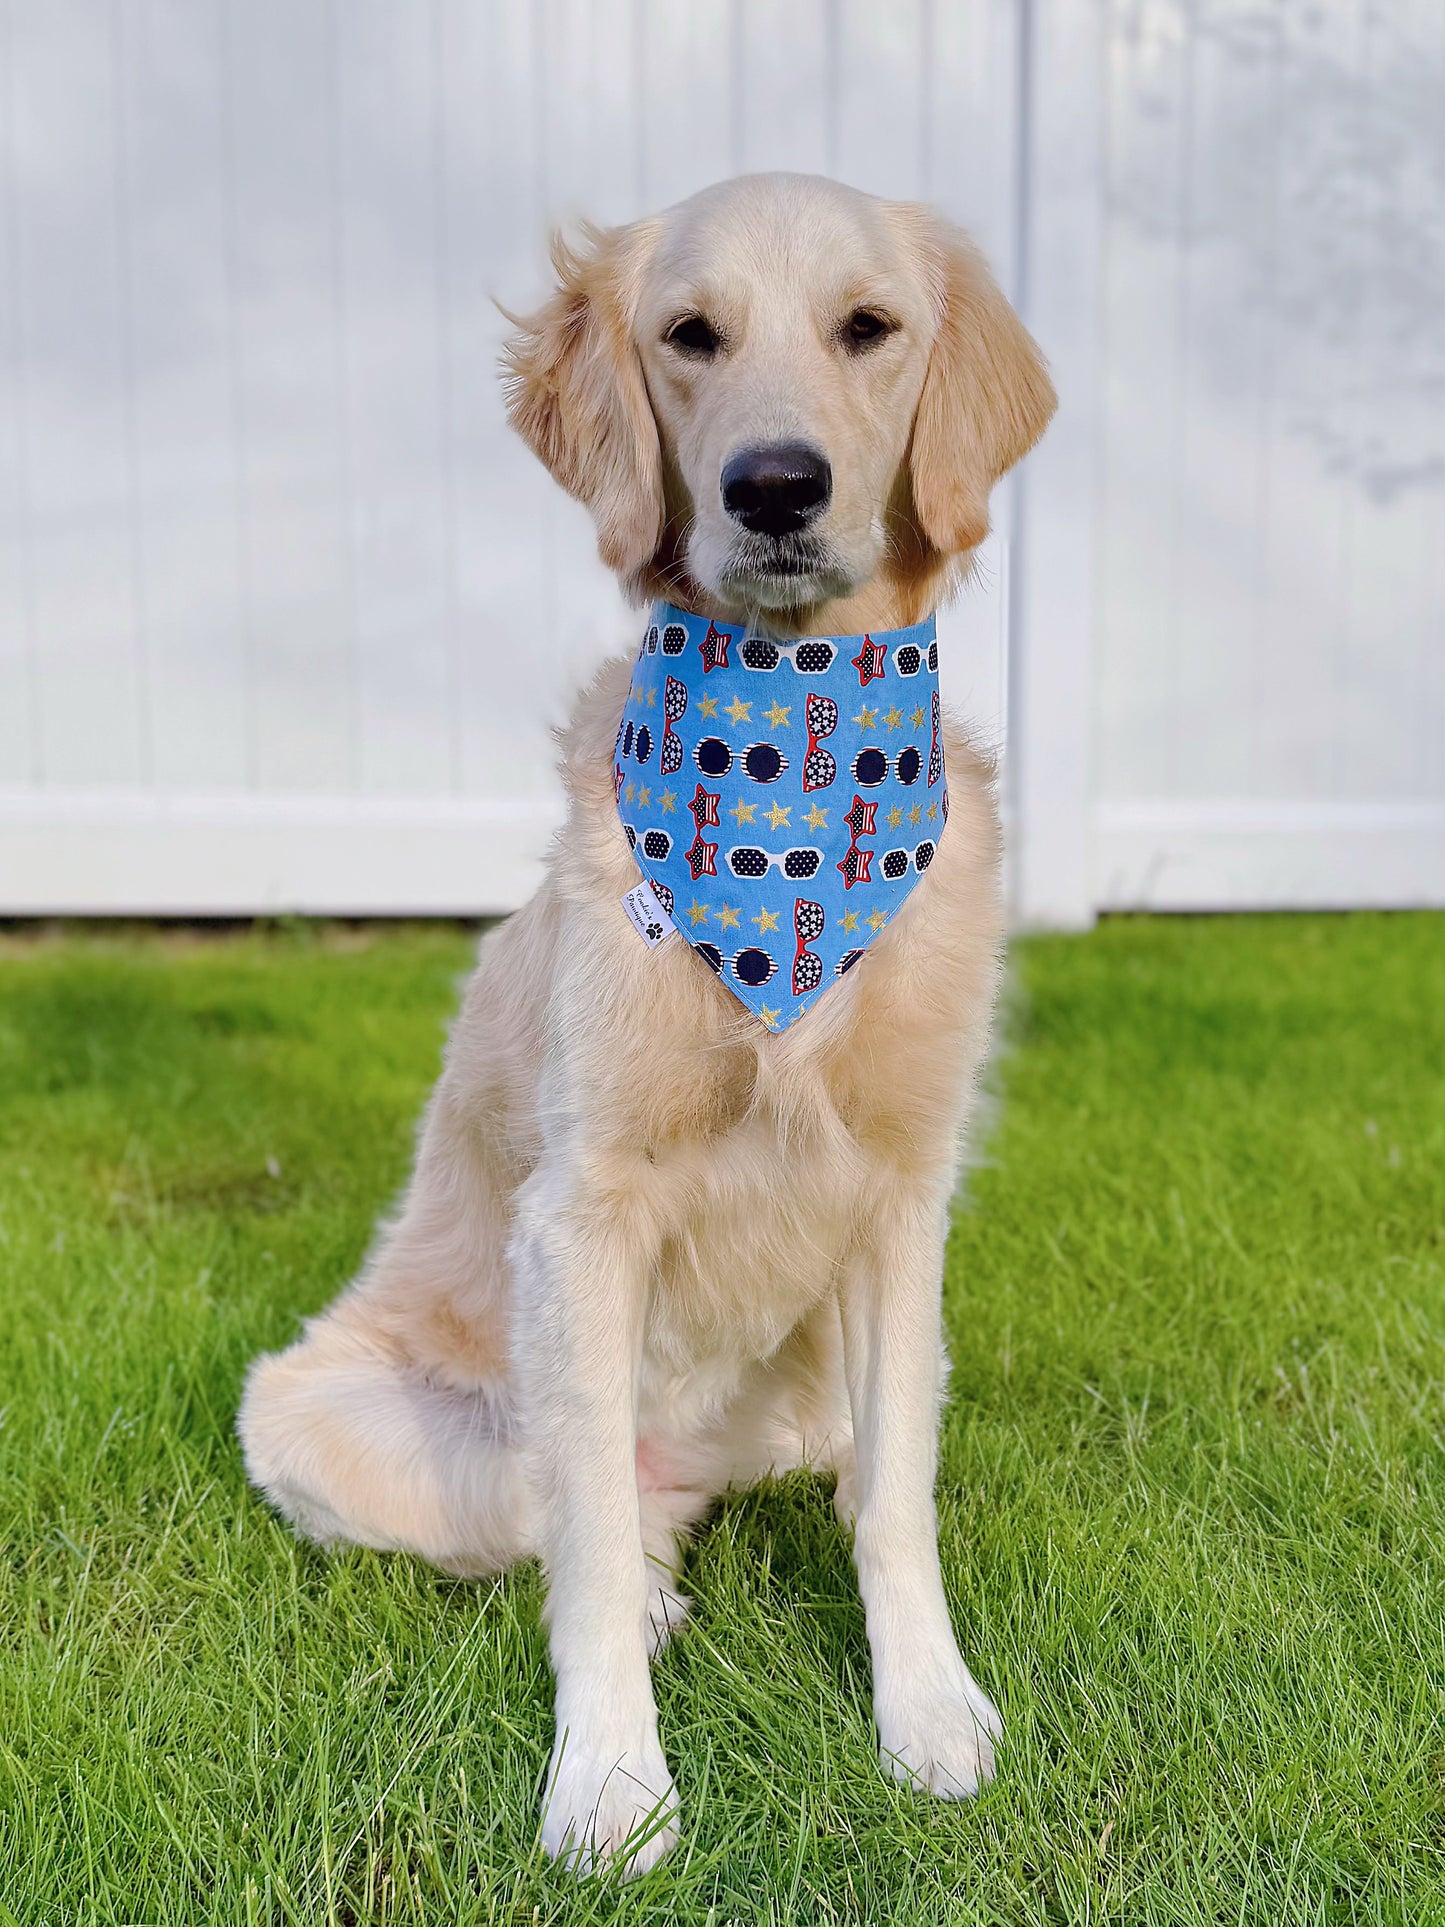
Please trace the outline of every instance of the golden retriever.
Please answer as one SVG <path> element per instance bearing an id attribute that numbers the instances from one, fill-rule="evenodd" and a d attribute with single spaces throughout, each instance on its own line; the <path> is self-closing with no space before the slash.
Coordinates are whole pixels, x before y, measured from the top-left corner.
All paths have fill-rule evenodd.
<path id="1" fill-rule="evenodd" d="M 647 950 L 619 906 L 638 874 L 615 809 L 612 754 L 630 666 L 616 659 L 585 690 L 561 742 L 568 811 L 539 894 L 485 939 L 423 1128 L 409 1193 L 358 1278 L 288 1351 L 255 1362 L 238 1422 L 251 1477 L 297 1527 L 316 1539 L 412 1550 L 452 1572 L 483 1573 L 536 1554 L 547 1570 L 557 1734 L 543 1805 L 543 1842 L 577 1867 L 651 1865 L 676 1838 L 676 1795 L 660 1740 L 648 1660 L 686 1612 L 674 1580 L 682 1537 L 724 1491 L 802 1465 L 833 1472 L 865 1606 L 881 1757 L 897 1778 L 947 1796 L 969 1795 L 991 1774 L 1000 1718 L 960 1658 L 941 1584 L 933 1493 L 944 1364 L 939 1296 L 949 1205 L 972 1090 L 987 1044 L 1000 960 L 999 832 L 988 764 L 951 720 L 944 729 L 953 809 L 935 861 L 899 918 L 803 1021 L 773 1035 L 680 940 Z M 771 175 L 720 184 L 657 216 L 553 251 L 560 286 L 508 344 L 509 418 L 558 481 L 592 510 L 601 554 L 638 603 L 652 596 L 788 637 L 904 626 L 934 610 L 987 532 L 990 488 L 1045 429 L 1055 398 L 1038 351 L 964 236 L 923 206 L 885 202 L 814 177 Z M 807 542 L 741 524 L 719 481 L 738 450 L 802 449 L 816 474 Z"/>

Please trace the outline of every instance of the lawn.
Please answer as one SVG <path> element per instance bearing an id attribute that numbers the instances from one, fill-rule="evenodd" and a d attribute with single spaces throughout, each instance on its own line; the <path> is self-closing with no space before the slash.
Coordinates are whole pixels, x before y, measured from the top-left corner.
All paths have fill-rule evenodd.
<path id="1" fill-rule="evenodd" d="M 949 1251 L 947 1306 L 954 1365 L 939 1494 L 945 1565 L 965 1653 L 1009 1721 L 998 1782 L 972 1807 L 929 1804 L 885 1782 L 873 1758 L 864 1634 L 846 1549 L 821 1488 L 803 1476 L 734 1500 L 701 1533 L 687 1570 L 697 1617 L 657 1669 L 663 1731 L 684 1804 L 684 1846 L 639 1884 L 572 1886 L 536 1845 L 536 1796 L 551 1736 L 537 1574 L 459 1584 L 409 1559 L 299 1546 L 246 1488 L 231 1425 L 246 1359 L 286 1340 L 350 1273 L 398 1184 L 472 942 L 454 929 L 285 929 L 218 939 L 151 935 L 0 937 L 0 1922 L 165 1924 L 505 1922 L 1226 1923 L 1445 1922 L 1445 1371 L 1445 917 L 1113 921 L 1091 935 L 1019 944 L 992 1120 Z"/>

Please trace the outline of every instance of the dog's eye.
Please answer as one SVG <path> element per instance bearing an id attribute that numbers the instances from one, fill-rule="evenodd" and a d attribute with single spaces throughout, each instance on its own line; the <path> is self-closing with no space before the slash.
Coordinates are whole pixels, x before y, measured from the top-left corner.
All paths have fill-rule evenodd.
<path id="1" fill-rule="evenodd" d="M 889 318 L 870 309 L 860 308 L 852 313 L 845 324 L 842 332 L 845 345 L 855 351 L 865 350 L 875 345 L 895 330 L 896 325 Z"/>
<path id="2" fill-rule="evenodd" d="M 668 343 L 684 354 L 701 359 L 711 358 L 721 345 L 720 336 L 701 315 L 689 315 L 681 318 L 670 327 L 665 337 Z"/>

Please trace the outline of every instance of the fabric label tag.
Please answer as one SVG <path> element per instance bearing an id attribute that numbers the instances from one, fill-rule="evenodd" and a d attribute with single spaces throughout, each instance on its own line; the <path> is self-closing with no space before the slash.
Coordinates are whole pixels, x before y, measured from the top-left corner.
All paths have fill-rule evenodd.
<path id="1" fill-rule="evenodd" d="M 622 905 L 634 927 L 651 950 L 675 933 L 675 927 L 659 900 L 651 884 L 644 879 L 622 896 Z"/>

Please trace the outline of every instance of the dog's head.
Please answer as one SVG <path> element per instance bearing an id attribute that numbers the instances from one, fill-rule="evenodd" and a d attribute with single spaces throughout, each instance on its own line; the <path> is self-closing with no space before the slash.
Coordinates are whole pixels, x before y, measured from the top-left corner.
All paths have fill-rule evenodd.
<path id="1" fill-rule="evenodd" d="M 786 620 L 854 595 L 883 575 L 926 603 L 954 564 L 986 536 L 990 487 L 1043 433 L 1056 399 L 1039 352 L 966 237 L 924 206 L 884 202 L 815 177 L 767 174 L 714 186 L 662 215 L 553 247 L 559 289 L 507 344 L 510 421 L 562 485 L 592 510 L 602 558 L 637 595 L 697 591 L 726 612 L 766 611 Z"/>

